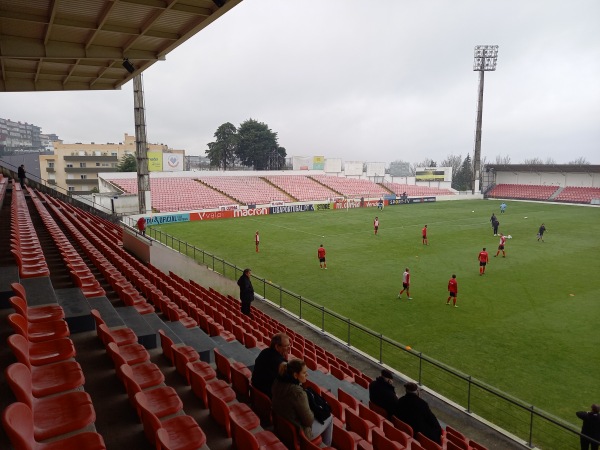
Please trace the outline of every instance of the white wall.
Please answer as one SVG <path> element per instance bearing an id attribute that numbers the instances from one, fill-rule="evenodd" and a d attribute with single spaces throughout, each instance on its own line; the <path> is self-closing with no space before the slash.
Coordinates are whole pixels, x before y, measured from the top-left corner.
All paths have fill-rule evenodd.
<path id="1" fill-rule="evenodd" d="M 580 173 L 538 172 L 496 172 L 496 184 L 515 184 L 536 185 L 565 186 L 588 187 L 600 187 L 600 174 L 596 173 Z"/>

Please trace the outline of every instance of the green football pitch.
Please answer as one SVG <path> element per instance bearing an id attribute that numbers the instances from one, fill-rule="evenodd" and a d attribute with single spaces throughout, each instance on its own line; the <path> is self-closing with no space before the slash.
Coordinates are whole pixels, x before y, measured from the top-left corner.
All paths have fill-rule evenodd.
<path id="1" fill-rule="evenodd" d="M 386 207 L 383 211 L 373 208 L 283 214 L 237 219 L 162 225 L 160 229 L 240 267 L 250 267 L 255 275 L 267 279 L 398 342 L 544 410 L 575 424 L 574 411 L 586 409 L 600 398 L 598 371 L 600 367 L 600 225 L 600 208 L 510 201 L 505 214 L 500 214 L 498 201 L 476 201 L 456 201 Z M 513 236 L 506 244 L 506 258 L 494 257 L 500 238 L 493 236 L 489 220 L 492 212 L 496 212 L 502 233 Z M 447 282 L 456 273 L 459 287 L 458 308 L 446 306 Z M 410 267 L 412 300 L 397 298 L 404 267 Z M 477 255 L 486 246 L 491 256 L 485 276 L 480 276 Z M 327 249 L 327 270 L 320 270 L 316 254 L 320 243 Z M 545 242 L 537 242 L 536 233 L 542 221 L 546 226 Z M 428 224 L 429 246 L 421 245 L 421 229 Z M 261 233 L 260 253 L 255 253 L 254 234 L 257 229 Z M 373 221 L 377 215 L 380 221 L 379 235 L 374 236 Z"/>

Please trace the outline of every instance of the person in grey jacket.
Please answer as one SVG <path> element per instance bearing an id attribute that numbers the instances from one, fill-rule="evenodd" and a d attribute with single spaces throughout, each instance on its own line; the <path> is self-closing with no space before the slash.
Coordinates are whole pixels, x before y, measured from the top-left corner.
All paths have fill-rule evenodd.
<path id="1" fill-rule="evenodd" d="M 278 377 L 275 381 L 272 387 L 272 409 L 274 413 L 290 421 L 299 429 L 303 431 L 307 438 L 311 440 L 321 435 L 324 445 L 331 446 L 333 427 L 333 416 L 330 415 L 322 424 L 315 419 L 313 413 L 310 408 L 307 395 L 302 385 L 307 379 L 307 368 L 304 361 L 297 359 L 293 359 L 288 362 L 286 371 L 283 376 Z"/>

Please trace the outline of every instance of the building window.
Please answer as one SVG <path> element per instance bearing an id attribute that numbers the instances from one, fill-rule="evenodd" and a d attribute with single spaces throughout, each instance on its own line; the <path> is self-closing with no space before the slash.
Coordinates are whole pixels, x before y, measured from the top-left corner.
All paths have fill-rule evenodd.
<path id="1" fill-rule="evenodd" d="M 66 166 L 68 168 L 73 168 L 73 164 L 71 163 L 67 163 Z"/>
<path id="2" fill-rule="evenodd" d="M 111 152 L 111 156 L 118 156 L 117 152 Z"/>
<path id="3" fill-rule="evenodd" d="M 87 175 L 80 175 L 80 178 L 83 179 L 87 179 Z"/>
<path id="4" fill-rule="evenodd" d="M 54 162 L 48 162 L 48 168 L 54 168 Z"/>
<path id="5" fill-rule="evenodd" d="M 99 167 L 102 165 L 99 163 L 94 164 L 97 166 L 95 167 Z"/>
<path id="6" fill-rule="evenodd" d="M 75 187 L 71 186 L 69 186 L 68 189 L 68 191 L 75 191 Z"/>
<path id="7" fill-rule="evenodd" d="M 85 168 L 86 167 L 86 163 L 79 163 L 80 167 L 81 168 Z"/>

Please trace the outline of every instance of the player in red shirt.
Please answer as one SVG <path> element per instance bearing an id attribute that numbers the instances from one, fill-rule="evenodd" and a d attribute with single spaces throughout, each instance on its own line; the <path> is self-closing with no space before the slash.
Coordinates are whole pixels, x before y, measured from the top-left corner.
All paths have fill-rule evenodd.
<path id="1" fill-rule="evenodd" d="M 422 230 L 422 241 L 423 245 L 428 245 L 427 230 L 427 226 L 426 224 Z"/>
<path id="2" fill-rule="evenodd" d="M 412 301 L 412 297 L 410 297 L 409 289 L 410 287 L 410 277 L 409 268 L 405 268 L 405 273 L 404 271 L 402 281 L 403 285 L 403 289 L 399 292 L 398 297 L 399 298 L 401 298 L 402 293 L 406 290 L 407 294 L 407 298 Z"/>
<path id="3" fill-rule="evenodd" d="M 456 276 L 457 275 L 453 274 L 451 279 L 449 280 L 448 285 L 449 296 L 448 296 L 446 305 L 450 305 L 450 300 L 453 299 L 453 303 L 454 307 L 457 307 L 456 303 L 457 299 L 458 288 L 457 283 Z"/>
<path id="4" fill-rule="evenodd" d="M 325 259 L 326 251 L 323 246 L 323 244 L 322 243 L 318 249 L 318 257 L 320 264 L 320 268 L 323 269 L 327 269 L 326 258 Z"/>
<path id="5" fill-rule="evenodd" d="M 506 256 L 504 248 L 505 248 L 506 237 L 501 233 L 500 234 L 500 239 L 498 249 L 496 255 L 493 256 L 496 257 L 498 256 L 501 251 L 504 259 Z"/>
<path id="6" fill-rule="evenodd" d="M 257 254 L 259 252 L 259 248 L 260 240 L 259 231 L 257 230 L 255 234 L 255 244 Z"/>
<path id="7" fill-rule="evenodd" d="M 373 224 L 374 226 L 374 234 L 376 235 L 378 234 L 379 222 L 378 217 L 375 217 Z"/>
<path id="8" fill-rule="evenodd" d="M 484 247 L 483 250 L 480 252 L 478 257 L 480 268 L 479 270 L 481 275 L 485 274 L 486 264 L 488 263 L 489 257 L 488 253 Z"/>

